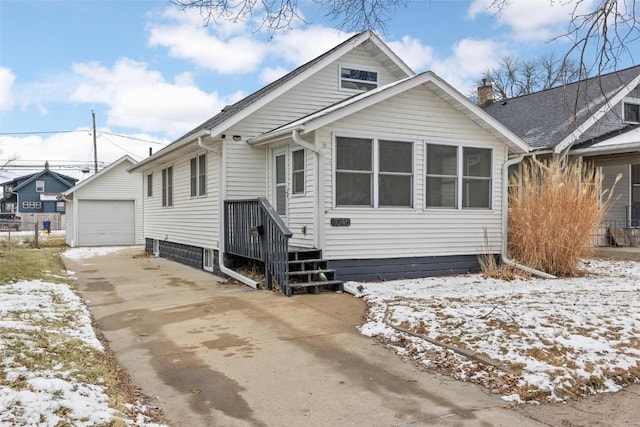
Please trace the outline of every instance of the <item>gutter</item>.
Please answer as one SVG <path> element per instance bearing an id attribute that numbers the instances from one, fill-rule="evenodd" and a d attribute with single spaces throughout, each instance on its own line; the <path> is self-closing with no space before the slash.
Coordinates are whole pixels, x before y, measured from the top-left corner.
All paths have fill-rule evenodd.
<path id="1" fill-rule="evenodd" d="M 220 180 L 219 219 L 220 223 L 218 253 L 219 268 L 222 273 L 247 285 L 255 289 L 258 287 L 258 283 L 255 281 L 229 268 L 224 265 L 224 201 L 226 198 L 226 175 L 223 171 L 224 161 L 223 162 L 224 140 L 220 140 L 222 146 L 219 153 L 211 147 L 203 144 L 203 138 L 210 135 L 210 131 L 207 131 L 207 133 L 202 135 L 199 134 L 197 138 L 198 146 L 210 152 L 213 152 L 219 155 L 220 161 Z"/>
<path id="2" fill-rule="evenodd" d="M 127 170 L 130 173 L 138 169 L 140 169 L 147 164 L 160 158 L 190 143 L 196 139 L 199 141 L 203 138 L 211 135 L 211 131 L 208 129 L 204 129 L 200 131 L 181 140 L 172 143 L 166 146 L 156 153 L 149 157 L 137 163 Z"/>
<path id="3" fill-rule="evenodd" d="M 508 223 L 508 172 L 510 166 L 519 163 L 527 156 L 535 155 L 541 153 L 530 154 L 521 154 L 514 158 L 508 160 L 503 164 L 502 177 L 503 196 L 502 211 L 502 234 L 501 259 L 502 263 L 540 277 L 548 279 L 555 279 L 558 277 L 519 263 L 518 262 L 507 257 L 507 245 Z"/>

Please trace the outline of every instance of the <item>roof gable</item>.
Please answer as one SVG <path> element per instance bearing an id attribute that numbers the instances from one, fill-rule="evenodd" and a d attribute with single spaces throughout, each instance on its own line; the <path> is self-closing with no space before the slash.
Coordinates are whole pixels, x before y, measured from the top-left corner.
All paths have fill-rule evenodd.
<path id="1" fill-rule="evenodd" d="M 48 175 L 60 182 L 64 185 L 70 188 L 78 181 L 78 179 L 54 172 L 49 169 L 46 169 L 38 173 L 32 174 L 29 178 L 22 182 L 13 189 L 13 193 L 20 190 L 36 180 L 37 180 Z"/>
<path id="2" fill-rule="evenodd" d="M 528 152 L 529 148 L 519 137 L 493 118 L 431 71 L 427 71 L 357 95 L 336 103 L 324 109 L 292 122 L 254 139 L 248 142 L 255 145 L 267 143 L 291 132 L 296 131 L 307 133 L 341 119 L 370 106 L 376 104 L 420 85 L 426 85 L 457 110 L 505 143 L 513 152 Z"/>
<path id="3" fill-rule="evenodd" d="M 69 196 L 86 185 L 107 174 L 112 170 L 121 164 L 126 162 L 131 165 L 135 165 L 136 161 L 128 155 L 125 155 L 108 166 L 90 177 L 82 181 L 68 190 L 62 193 L 62 196 L 66 197 Z"/>
<path id="4" fill-rule="evenodd" d="M 549 89 L 491 104 L 485 107 L 485 111 L 510 129 L 534 149 L 546 149 L 553 148 L 556 152 L 560 152 L 574 144 L 608 112 L 613 108 L 640 83 L 640 65 L 619 71 L 587 79 L 566 85 Z M 610 132 L 615 129 L 608 127 L 603 133 Z M 620 129 L 625 126 L 620 122 Z"/>
<path id="5" fill-rule="evenodd" d="M 373 31 L 367 30 L 354 36 L 330 50 L 306 63 L 277 80 L 267 85 L 232 105 L 226 107 L 220 112 L 200 125 L 185 134 L 169 145 L 148 158 L 138 163 L 132 170 L 138 169 L 151 161 L 183 146 L 193 141 L 199 137 L 211 134 L 216 135 L 223 132 L 303 81 L 307 79 L 326 66 L 362 44 L 369 42 L 401 72 L 405 75 L 415 75 L 414 71 L 409 68 Z"/>

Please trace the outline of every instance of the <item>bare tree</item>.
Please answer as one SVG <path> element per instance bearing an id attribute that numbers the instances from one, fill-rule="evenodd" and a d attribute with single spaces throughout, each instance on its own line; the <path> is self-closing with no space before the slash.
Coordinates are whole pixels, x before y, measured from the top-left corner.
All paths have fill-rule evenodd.
<path id="1" fill-rule="evenodd" d="M 249 17 L 256 17 L 261 19 L 259 27 L 274 31 L 282 30 L 290 27 L 297 22 L 306 22 L 299 13 L 298 0 L 170 0 L 183 10 L 192 9 L 198 9 L 202 15 L 205 25 L 223 20 L 238 22 L 246 21 Z M 325 11 L 327 17 L 336 23 L 340 29 L 359 31 L 366 29 L 376 29 L 385 30 L 387 21 L 391 19 L 397 10 L 407 6 L 409 0 L 311 0 Z"/>
<path id="2" fill-rule="evenodd" d="M 571 41 L 571 46 L 565 54 L 565 58 L 575 57 L 580 64 L 578 71 L 580 79 L 596 74 L 601 74 L 618 69 L 620 62 L 627 58 L 636 61 L 633 55 L 639 53 L 630 51 L 629 46 L 640 38 L 640 18 L 639 3 L 635 0 L 598 0 L 593 8 L 585 12 L 580 10 L 585 3 L 585 0 L 566 0 L 567 3 L 573 3 L 573 9 L 570 15 L 566 33 L 557 36 L 556 39 L 567 38 Z M 499 13 L 509 7 L 515 0 L 493 0 L 491 7 Z M 547 0 L 552 4 L 558 0 Z"/>
<path id="3" fill-rule="evenodd" d="M 497 67 L 486 70 L 483 74 L 483 78 L 493 83 L 495 99 L 502 100 L 523 95 L 576 81 L 580 75 L 577 63 L 567 58 L 560 59 L 551 52 L 537 59 L 521 60 L 506 56 L 502 58 Z"/>

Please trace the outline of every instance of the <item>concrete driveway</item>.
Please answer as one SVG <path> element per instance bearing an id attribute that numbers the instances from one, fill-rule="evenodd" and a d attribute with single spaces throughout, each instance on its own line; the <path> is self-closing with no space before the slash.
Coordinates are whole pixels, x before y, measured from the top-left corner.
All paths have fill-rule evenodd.
<path id="1" fill-rule="evenodd" d="M 365 309 L 363 302 L 346 294 L 299 295 L 289 298 L 280 295 L 225 283 L 214 275 L 162 259 L 144 257 L 142 248 L 136 247 L 110 254 L 76 261 L 64 258 L 67 268 L 76 272 L 80 291 L 120 362 L 145 394 L 157 399 L 173 426 L 382 426 L 417 425 L 474 426 L 536 426 L 545 425 L 507 408 L 498 396 L 490 395 L 481 388 L 421 370 L 357 331 Z"/>

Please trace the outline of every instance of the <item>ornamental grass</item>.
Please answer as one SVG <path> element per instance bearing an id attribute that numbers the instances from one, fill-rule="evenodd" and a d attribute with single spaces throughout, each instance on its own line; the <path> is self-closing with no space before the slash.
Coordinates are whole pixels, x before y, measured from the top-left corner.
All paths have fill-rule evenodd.
<path id="1" fill-rule="evenodd" d="M 600 171 L 575 163 L 563 164 L 558 158 L 542 162 L 534 159 L 522 163 L 521 173 L 515 175 L 511 178 L 509 196 L 508 239 L 509 257 L 523 264 L 559 277 L 576 276 L 579 272 L 579 260 L 592 254 L 593 249 L 592 240 L 601 224 L 611 197 L 601 200 L 602 175 Z"/>

